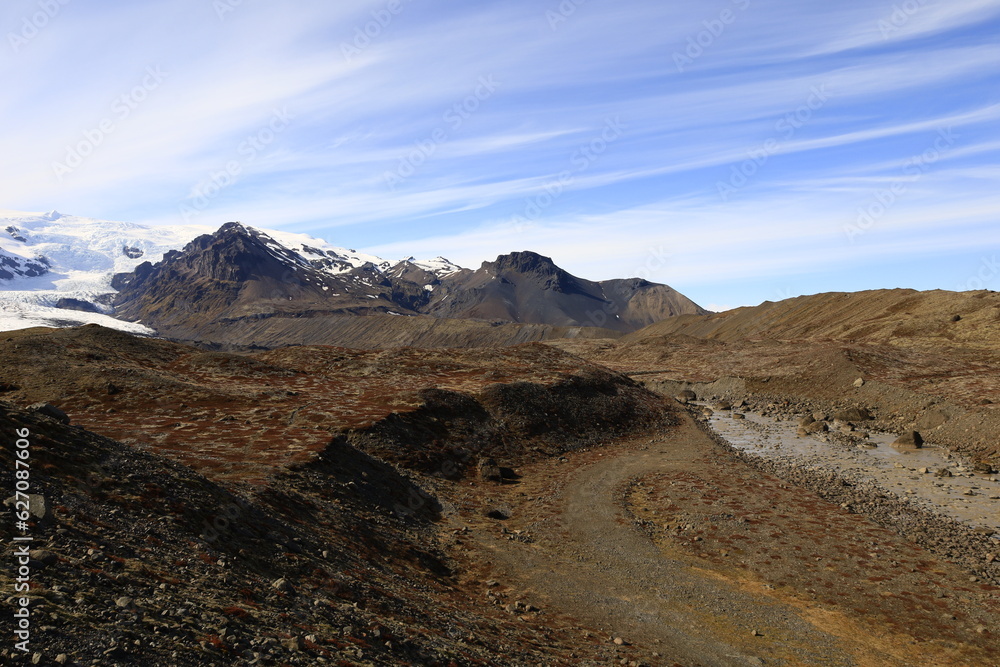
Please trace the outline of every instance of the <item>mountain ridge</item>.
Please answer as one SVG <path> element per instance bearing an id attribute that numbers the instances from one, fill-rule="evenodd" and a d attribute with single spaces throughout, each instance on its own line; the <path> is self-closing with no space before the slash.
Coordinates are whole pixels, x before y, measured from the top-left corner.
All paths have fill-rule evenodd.
<path id="1" fill-rule="evenodd" d="M 304 235 L 228 222 L 217 229 L 201 226 L 157 227 L 68 216 L 54 211 L 42 214 L 9 214 L 0 221 L 0 269 L 11 276 L 0 275 L 0 331 L 35 326 L 70 326 L 94 323 L 136 333 L 212 343 L 272 346 L 282 344 L 279 335 L 291 336 L 288 344 L 314 343 L 383 345 L 420 343 L 475 345 L 478 334 L 495 345 L 566 336 L 617 337 L 668 316 L 709 312 L 669 287 L 634 278 L 591 281 L 570 274 L 547 257 L 528 250 L 507 253 L 474 269 L 464 268 L 440 256 L 424 261 L 411 256 L 395 262 Z M 380 316 L 382 323 L 362 326 L 342 318 L 349 316 Z M 259 320 L 300 319 L 301 332 L 284 322 L 261 328 Z M 237 322 L 245 333 L 219 336 L 221 329 Z M 384 317 L 419 318 L 404 326 Z M 324 319 L 332 331 L 328 341 L 321 334 Z M 378 333 L 383 326 L 398 332 Z M 443 320 L 439 325 L 420 318 Z"/>
<path id="2" fill-rule="evenodd" d="M 113 303 L 117 316 L 146 325 L 179 339 L 198 339 L 211 333 L 211 342 L 248 342 L 241 332 L 223 333 L 217 325 L 254 328 L 274 345 L 272 332 L 260 332 L 259 319 L 303 319 L 302 328 L 311 329 L 333 322 L 328 340 L 292 331 L 292 339 L 343 345 L 344 341 L 334 333 L 342 316 L 429 316 L 440 319 L 500 324 L 535 325 L 557 328 L 604 329 L 622 334 L 652 321 L 680 313 L 700 314 L 707 312 L 670 287 L 636 279 L 595 282 L 572 276 L 548 258 L 530 251 L 512 252 L 474 269 L 456 269 L 445 259 L 432 266 L 407 259 L 389 267 L 366 263 L 348 270 L 329 271 L 326 262 L 308 259 L 281 244 L 266 232 L 236 223 L 228 223 L 212 234 L 199 236 L 181 250 L 168 252 L 159 264 L 142 263 L 131 273 L 116 275 L 111 285 L 119 290 Z M 268 328 L 288 332 L 287 324 L 274 324 Z M 396 329 L 392 320 L 383 321 L 387 329 Z M 469 330 L 482 327 L 470 323 Z M 373 347 L 385 341 L 371 341 Z"/>

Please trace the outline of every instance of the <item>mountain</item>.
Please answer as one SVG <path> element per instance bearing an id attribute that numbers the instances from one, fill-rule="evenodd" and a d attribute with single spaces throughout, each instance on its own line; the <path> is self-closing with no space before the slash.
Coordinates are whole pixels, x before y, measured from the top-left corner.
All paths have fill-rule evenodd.
<path id="1" fill-rule="evenodd" d="M 654 321 L 681 313 L 707 312 L 669 287 L 635 279 L 599 282 L 580 279 L 557 267 L 551 259 L 531 252 L 515 252 L 485 263 L 477 270 L 461 269 L 443 259 L 417 263 L 412 257 L 391 266 L 369 262 L 349 268 L 320 254 L 287 247 L 267 232 L 229 222 L 213 234 L 200 236 L 180 251 L 168 252 L 158 264 L 143 263 L 130 273 L 117 275 L 111 285 L 120 291 L 113 303 L 117 317 L 145 324 L 170 337 L 179 339 L 268 346 L 293 343 L 321 343 L 369 347 L 408 345 L 465 345 L 486 344 L 475 339 L 496 326 L 500 335 L 485 335 L 493 345 L 536 340 L 551 336 L 614 337 Z M 351 318 L 358 316 L 376 317 L 360 324 Z M 434 323 L 442 320 L 452 322 L 443 328 Z M 366 332 L 357 336 L 359 326 Z"/>
<path id="2" fill-rule="evenodd" d="M 705 310 L 671 288 L 638 279 L 591 281 L 571 275 L 548 258 L 529 251 L 505 254 L 475 270 L 465 269 L 440 256 L 427 261 L 409 257 L 396 263 L 304 235 L 259 229 L 231 221 L 215 231 L 204 227 L 153 227 L 51 214 L 19 214 L 0 219 L 10 240 L 0 239 L 0 282 L 0 329 L 95 323 L 136 333 L 212 343 L 271 347 L 284 344 L 332 344 L 364 347 L 505 345 L 560 337 L 615 338 L 661 319 L 683 314 L 706 314 Z"/>
<path id="3" fill-rule="evenodd" d="M 131 272 L 145 262 L 159 263 L 167 252 L 180 250 L 197 237 L 214 232 L 212 227 L 195 225 L 177 226 L 152 226 L 67 215 L 54 211 L 43 213 L 0 211 L 0 331 L 36 326 L 69 326 L 93 323 L 134 333 L 153 334 L 154 330 L 141 324 L 115 319 L 110 303 L 117 291 L 111 285 L 114 274 Z M 297 255 L 295 262 L 304 262 L 330 275 L 342 274 L 369 265 L 382 272 L 395 264 L 375 256 L 336 246 L 307 235 L 267 230 L 268 236 L 287 253 Z M 423 261 L 410 258 L 408 262 L 433 274 L 456 271 L 460 268 L 441 258 Z"/>
<path id="4" fill-rule="evenodd" d="M 704 314 L 708 312 L 670 287 L 638 279 L 613 280 L 594 282 L 576 277 L 555 265 L 551 259 L 532 252 L 514 252 L 497 258 L 495 262 L 484 262 L 478 270 L 450 275 L 447 282 L 448 292 L 429 302 L 427 312 L 440 317 L 466 318 L 573 326 L 584 324 L 625 332 L 634 330 L 665 318 L 683 314 Z"/>
<path id="5" fill-rule="evenodd" d="M 148 258 L 157 261 L 169 250 L 181 247 L 198 235 L 212 230 L 198 226 L 175 226 L 153 227 L 65 215 L 52 211 L 47 213 L 0 212 L 0 331 L 35 326 L 69 326 L 94 323 L 135 333 L 152 334 L 151 328 L 111 318 L 110 296 L 115 292 L 109 283 L 114 273 L 130 271 Z"/>

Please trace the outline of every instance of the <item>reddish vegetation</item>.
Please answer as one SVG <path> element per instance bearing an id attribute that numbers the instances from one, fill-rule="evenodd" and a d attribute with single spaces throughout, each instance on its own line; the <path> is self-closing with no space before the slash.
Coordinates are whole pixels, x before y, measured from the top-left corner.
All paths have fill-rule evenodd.
<path id="1" fill-rule="evenodd" d="M 2 397 L 20 403 L 50 401 L 71 415 L 75 424 L 117 440 L 166 455 L 221 481 L 259 485 L 274 471 L 314 460 L 337 434 L 363 430 L 395 414 L 407 414 L 426 404 L 428 389 L 475 396 L 492 386 L 518 382 L 551 387 L 588 373 L 611 377 L 584 361 L 539 344 L 487 350 L 420 350 L 409 348 L 381 351 L 361 351 L 326 346 L 294 347 L 249 354 L 206 352 L 192 347 L 155 340 L 143 340 L 94 326 L 76 330 L 32 330 L 10 333 L 0 347 L 4 380 L 17 387 Z"/>

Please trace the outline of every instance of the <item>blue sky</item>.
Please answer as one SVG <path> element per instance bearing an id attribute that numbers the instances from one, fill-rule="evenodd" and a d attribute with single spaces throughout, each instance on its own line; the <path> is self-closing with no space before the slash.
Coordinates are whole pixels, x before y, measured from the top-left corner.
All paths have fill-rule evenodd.
<path id="1" fill-rule="evenodd" d="M 0 95 L 0 207 L 152 223 L 245 224 L 303 232 L 390 258 L 439 254 L 468 267 L 512 250 L 535 249 L 577 275 L 597 279 L 637 275 L 670 284 L 710 308 L 750 304 L 807 293 L 889 287 L 1000 289 L 1000 38 L 1000 0 L 815 1 L 811 0 L 724 0 L 689 2 L 606 0 L 441 2 L 422 0 L 263 3 L 257 0 L 176 0 L 135 3 L 70 0 L 10 0 L 1 10 Z"/>

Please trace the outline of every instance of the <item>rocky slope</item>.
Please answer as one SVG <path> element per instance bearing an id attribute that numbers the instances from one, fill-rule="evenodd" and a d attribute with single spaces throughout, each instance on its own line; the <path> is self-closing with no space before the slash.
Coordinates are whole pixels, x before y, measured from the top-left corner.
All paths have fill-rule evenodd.
<path id="1" fill-rule="evenodd" d="M 293 347 L 252 354 L 217 353 L 91 326 L 78 329 L 17 331 L 0 338 L 0 428 L 6 434 L 25 427 L 31 432 L 32 492 L 43 495 L 48 510 L 31 523 L 34 637 L 27 656 L 3 646 L 0 660 L 5 664 L 337 665 L 414 665 L 605 664 L 608 645 L 582 639 L 582 629 L 570 620 L 536 607 L 518 607 L 516 614 L 481 598 L 481 586 L 441 545 L 443 504 L 457 486 L 496 485 L 479 477 L 480 462 L 498 478 L 513 479 L 515 467 L 669 422 L 665 401 L 626 378 L 538 344 L 496 350 L 360 351 L 328 347 Z M 17 407 L 46 400 L 69 414 L 70 425 L 37 411 Z M 0 485 L 14 488 L 12 449 L 2 449 Z M 0 586 L 11 587 L 10 569 L 0 574 Z"/>

